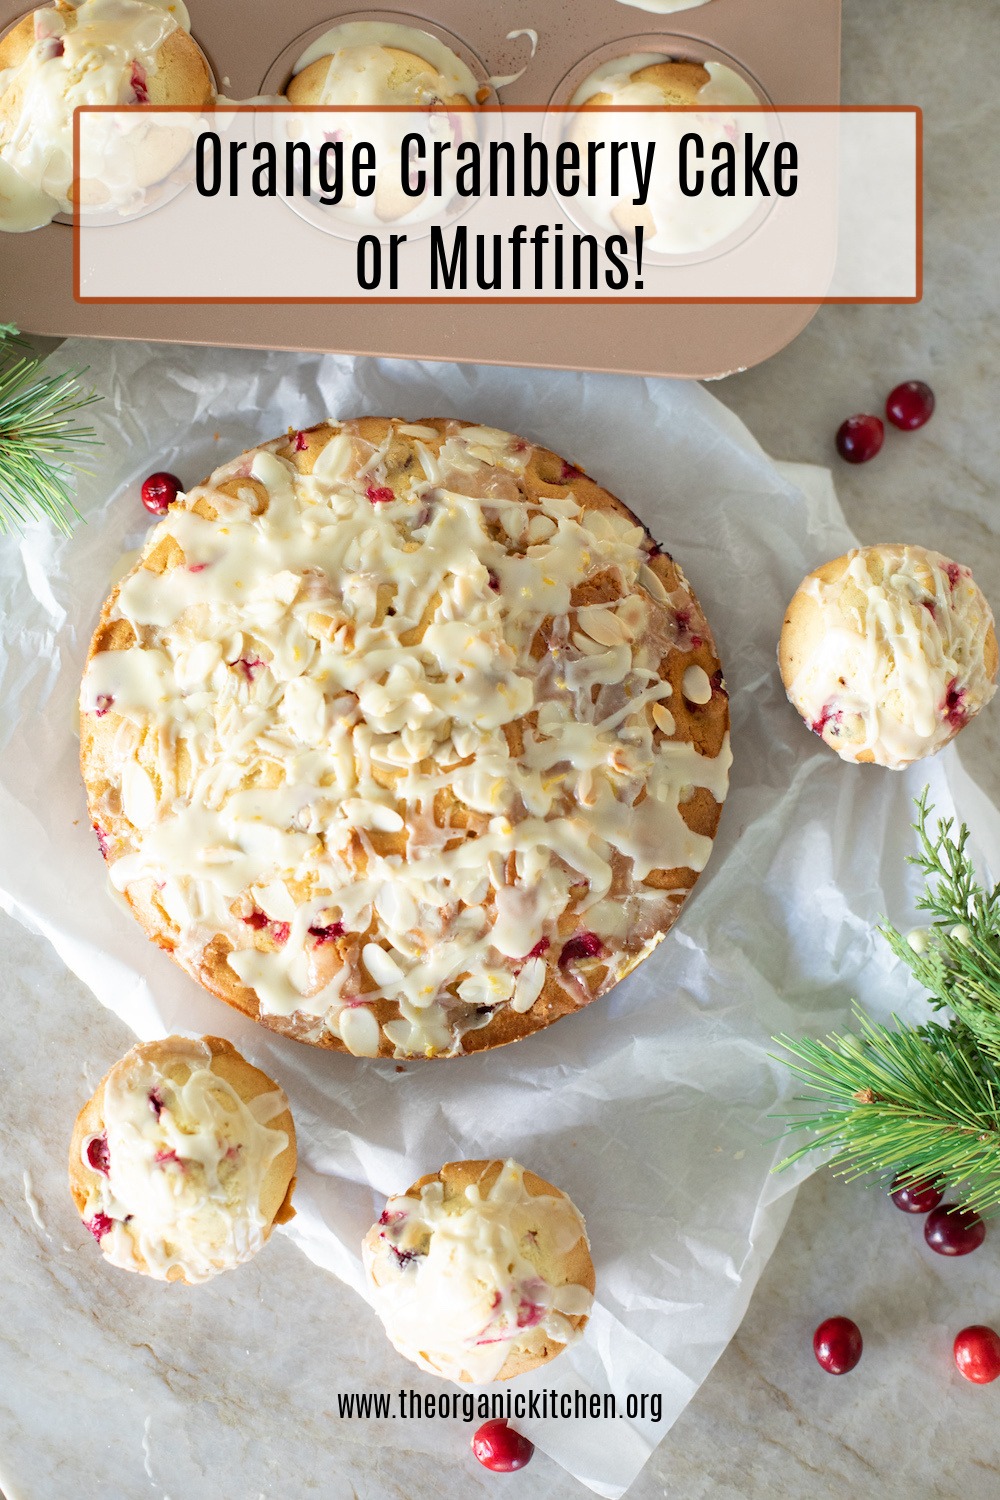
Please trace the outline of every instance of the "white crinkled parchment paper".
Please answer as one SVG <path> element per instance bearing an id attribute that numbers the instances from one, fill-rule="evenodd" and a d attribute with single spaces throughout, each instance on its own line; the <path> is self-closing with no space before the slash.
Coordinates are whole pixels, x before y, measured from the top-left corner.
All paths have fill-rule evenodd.
<path id="1" fill-rule="evenodd" d="M 3 608 L 0 692 L 0 904 L 48 937 L 64 961 L 143 1039 L 179 1030 L 223 1033 L 287 1088 L 299 1130 L 298 1217 L 286 1231 L 317 1264 L 362 1291 L 359 1243 L 384 1197 L 452 1158 L 514 1156 L 566 1190 L 586 1215 L 597 1270 L 598 1298 L 585 1340 L 516 1387 L 661 1395 L 662 1422 L 538 1420 L 517 1425 L 596 1494 L 619 1496 L 711 1369 L 736 1327 L 788 1214 L 794 1177 L 770 1175 L 781 1148 L 772 1114 L 793 1091 L 788 1074 L 768 1057 L 773 1033 L 820 1033 L 845 1021 L 852 995 L 881 1016 L 920 1004 L 919 995 L 871 926 L 883 914 L 910 921 L 917 877 L 906 868 L 913 795 L 929 780 L 938 811 L 974 817 L 981 808 L 953 750 L 905 774 L 843 765 L 806 731 L 783 697 L 774 658 L 784 607 L 803 574 L 852 544 L 825 471 L 776 467 L 729 412 L 697 385 L 637 378 L 129 344 L 66 344 L 52 361 L 58 369 L 85 362 L 106 400 L 95 411 L 104 444 L 78 494 L 87 523 L 68 541 L 39 524 L 0 545 Z M 152 945 L 112 897 L 86 813 L 74 732 L 75 700 L 89 637 L 121 555 L 139 545 L 148 519 L 138 500 L 139 481 L 154 469 L 174 470 L 190 485 L 246 446 L 321 419 L 371 413 L 462 417 L 523 433 L 582 465 L 634 509 L 684 567 L 713 625 L 732 698 L 734 771 L 714 856 L 672 934 L 612 995 L 527 1041 L 470 1059 L 393 1065 L 316 1052 L 257 1027 L 204 992 Z M 388 1350 L 373 1314 L 370 1379 L 442 1390 Z M 374 1442 L 421 1449 L 420 1423 L 384 1421 Z M 362 1350 L 344 1383 L 364 1388 L 367 1356 Z M 157 1478 L 171 1492 L 168 1455 Z M 322 1462 L 336 1472 L 335 1443 Z M 90 1059 L 96 1077 L 112 1060 Z"/>

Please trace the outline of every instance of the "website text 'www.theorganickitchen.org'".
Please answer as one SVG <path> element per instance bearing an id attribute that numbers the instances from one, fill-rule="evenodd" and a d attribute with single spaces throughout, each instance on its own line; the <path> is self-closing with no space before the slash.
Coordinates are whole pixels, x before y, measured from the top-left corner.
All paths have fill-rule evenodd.
<path id="1" fill-rule="evenodd" d="M 664 1418 L 662 1393 L 631 1392 L 621 1399 L 613 1393 L 559 1391 L 553 1388 L 529 1391 L 459 1392 L 423 1393 L 410 1388 L 401 1388 L 396 1392 L 344 1391 L 337 1393 L 338 1416 L 343 1419 L 431 1419 L 458 1420 L 468 1423 L 492 1419 L 546 1419 L 603 1420 L 620 1418 L 658 1423 Z"/>

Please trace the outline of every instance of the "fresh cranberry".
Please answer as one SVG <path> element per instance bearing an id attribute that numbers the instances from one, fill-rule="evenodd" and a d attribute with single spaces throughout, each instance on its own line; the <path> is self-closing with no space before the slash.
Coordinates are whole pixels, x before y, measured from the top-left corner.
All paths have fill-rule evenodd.
<path id="1" fill-rule="evenodd" d="M 882 447 L 884 439 L 884 425 L 878 417 L 868 414 L 859 414 L 844 420 L 836 435 L 836 448 L 841 457 L 853 464 L 865 463 L 875 457 Z"/>
<path id="2" fill-rule="evenodd" d="M 104 1236 L 112 1229 L 114 1220 L 102 1212 L 97 1212 L 91 1219 L 84 1221 L 84 1226 L 94 1237 L 99 1244 Z"/>
<path id="3" fill-rule="evenodd" d="M 256 909 L 249 915 L 242 919 L 245 924 L 250 926 L 253 930 L 260 930 L 266 927 L 269 920 L 265 913 Z"/>
<path id="4" fill-rule="evenodd" d="M 102 856 L 106 861 L 109 857 L 110 845 L 110 841 L 108 835 L 95 822 L 92 827 L 97 839 Z"/>
<path id="5" fill-rule="evenodd" d="M 369 486 L 366 492 L 368 500 L 373 504 L 385 503 L 392 502 L 395 498 L 394 492 L 390 487 L 384 486 Z"/>
<path id="6" fill-rule="evenodd" d="M 525 1467 L 533 1455 L 534 1445 L 524 1436 L 511 1427 L 503 1420 L 492 1420 L 483 1424 L 472 1437 L 471 1444 L 474 1455 L 483 1466 L 494 1472 L 513 1472 Z"/>
<path id="7" fill-rule="evenodd" d="M 534 946 L 526 956 L 525 960 L 542 957 L 546 953 L 550 946 L 550 941 L 548 937 L 543 936 Z"/>
<path id="8" fill-rule="evenodd" d="M 283 922 L 276 922 L 272 924 L 272 936 L 275 943 L 282 945 L 287 942 L 290 934 L 290 924 Z"/>
<path id="9" fill-rule="evenodd" d="M 943 1189 L 928 1181 L 904 1183 L 898 1178 L 894 1181 L 890 1199 L 900 1210 L 910 1214 L 926 1214 L 937 1207 L 943 1196 Z"/>
<path id="10" fill-rule="evenodd" d="M 857 1325 L 850 1319 L 843 1316 L 836 1316 L 827 1319 L 818 1326 L 813 1335 L 813 1348 L 816 1359 L 824 1370 L 835 1375 L 847 1373 L 855 1368 L 861 1358 L 863 1347 L 862 1335 Z"/>
<path id="11" fill-rule="evenodd" d="M 154 1088 L 149 1092 L 148 1099 L 150 1108 L 156 1120 L 159 1120 L 161 1114 L 165 1106 L 164 1101 L 158 1091 Z"/>
<path id="12" fill-rule="evenodd" d="M 168 1163 L 175 1163 L 182 1166 L 181 1160 L 173 1149 L 156 1151 L 154 1158 L 155 1163 L 162 1166 Z"/>
<path id="13" fill-rule="evenodd" d="M 181 481 L 173 474 L 163 471 L 158 471 L 147 478 L 142 484 L 141 495 L 143 505 L 153 514 L 162 515 L 166 513 L 170 504 L 174 502 L 183 487 Z"/>
<path id="14" fill-rule="evenodd" d="M 518 1307 L 517 1318 L 517 1327 L 522 1328 L 529 1328 L 534 1327 L 541 1323 L 545 1315 L 545 1307 L 529 1301 L 522 1301 Z"/>
<path id="15" fill-rule="evenodd" d="M 986 1226 L 976 1213 L 952 1204 L 943 1204 L 932 1211 L 925 1222 L 924 1236 L 929 1247 L 937 1253 L 949 1256 L 958 1256 L 970 1253 L 979 1247 L 985 1239 Z"/>
<path id="16" fill-rule="evenodd" d="M 496 593 L 501 593 L 501 585 L 499 575 L 492 569 L 488 569 L 488 578 L 489 588 Z"/>
<path id="17" fill-rule="evenodd" d="M 187 569 L 190 573 L 197 574 L 205 570 L 210 565 L 206 562 L 202 562 L 188 565 Z"/>
<path id="18" fill-rule="evenodd" d="M 103 1134 L 91 1139 L 86 1148 L 87 1161 L 92 1170 L 105 1176 L 109 1175 L 110 1162 L 107 1135 Z"/>
<path id="19" fill-rule="evenodd" d="M 924 425 L 930 418 L 935 408 L 935 397 L 931 388 L 923 381 L 907 381 L 895 387 L 890 393 L 886 402 L 886 416 L 893 425 L 904 431 L 913 431 Z"/>
<path id="20" fill-rule="evenodd" d="M 324 926 L 310 926 L 308 930 L 310 935 L 315 938 L 317 945 L 333 942 L 344 934 L 345 929 L 342 922 L 337 922 Z"/>
<path id="21" fill-rule="evenodd" d="M 294 451 L 298 452 L 305 451 L 308 446 L 308 441 L 306 435 L 303 431 L 297 431 L 294 436 Z"/>
<path id="22" fill-rule="evenodd" d="M 842 710 L 835 710 L 832 705 L 825 705 L 818 718 L 810 725 L 813 732 L 821 736 L 829 724 L 837 725 L 841 722 L 843 715 Z"/>
<path id="23" fill-rule="evenodd" d="M 253 682 L 256 672 L 264 668 L 266 664 L 262 659 L 256 658 L 239 658 L 231 664 L 242 670 L 248 682 Z"/>
<path id="24" fill-rule="evenodd" d="M 397 1263 L 401 1269 L 410 1263 L 417 1257 L 415 1251 L 402 1250 L 390 1243 L 389 1248 Z"/>
<path id="25" fill-rule="evenodd" d="M 576 466 L 563 460 L 561 469 L 560 480 L 561 483 L 566 483 L 576 479 L 584 477 L 583 471 Z"/>
<path id="26" fill-rule="evenodd" d="M 572 937 L 563 945 L 559 959 L 559 965 L 564 966 L 571 962 L 581 959 L 599 957 L 603 955 L 604 950 L 602 942 L 593 932 L 585 931 Z"/>
<path id="27" fill-rule="evenodd" d="M 138 61 L 133 61 L 130 82 L 136 104 L 146 104 L 149 98 L 147 76 L 145 70 Z"/>
<path id="28" fill-rule="evenodd" d="M 948 578 L 951 591 L 956 588 L 963 574 L 963 569 L 956 563 L 950 561 L 945 563 L 943 570 Z"/>
<path id="29" fill-rule="evenodd" d="M 950 727 L 956 731 L 962 728 L 968 720 L 968 712 L 965 706 L 966 690 L 958 687 L 957 680 L 953 679 L 948 686 L 942 711 Z"/>
<path id="30" fill-rule="evenodd" d="M 113 705 L 114 699 L 112 695 L 107 693 L 97 694 L 94 711 L 95 716 L 99 718 L 105 716 Z"/>
<path id="31" fill-rule="evenodd" d="M 953 1349 L 955 1362 L 961 1374 L 970 1382 L 982 1384 L 990 1383 L 1000 1377 L 1000 1335 L 987 1325 L 971 1325 L 960 1332 L 955 1339 Z"/>

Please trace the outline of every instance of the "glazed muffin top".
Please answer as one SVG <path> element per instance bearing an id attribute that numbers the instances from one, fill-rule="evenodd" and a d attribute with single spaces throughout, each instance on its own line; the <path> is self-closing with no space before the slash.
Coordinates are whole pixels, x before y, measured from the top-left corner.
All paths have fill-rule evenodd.
<path id="1" fill-rule="evenodd" d="M 900 768 L 939 750 L 994 696 L 998 664 L 998 646 L 991 610 L 968 569 L 933 551 L 914 545 L 882 544 L 855 550 L 819 568 L 803 581 L 789 605 L 780 638 L 779 667 L 789 698 L 811 728 L 845 760 Z"/>
<path id="2" fill-rule="evenodd" d="M 112 876 L 149 933 L 208 988 L 266 1023 L 301 1039 L 365 1055 L 446 1056 L 516 1039 L 601 995 L 658 942 L 708 858 L 729 776 L 728 703 L 708 626 L 682 574 L 619 501 L 557 455 L 505 432 L 455 421 L 366 418 L 296 433 L 243 455 L 179 501 L 152 532 L 140 562 L 107 600 L 82 685 L 81 757 L 93 818 Z"/>
<path id="3" fill-rule="evenodd" d="M 171 0 L 81 0 L 79 6 L 61 1 L 28 14 L 0 41 L 0 158 L 8 172 L 3 185 L 8 193 L 18 190 L 39 200 L 40 212 L 49 201 L 48 218 L 58 211 L 69 212 L 73 169 L 73 115 L 79 105 L 201 105 L 210 102 L 214 91 L 206 62 L 187 31 L 188 19 L 184 6 Z"/>
<path id="4" fill-rule="evenodd" d="M 272 1225 L 291 1216 L 290 1198 L 296 1163 L 295 1131 L 285 1095 L 267 1075 L 250 1065 L 227 1041 L 213 1037 L 192 1040 L 176 1036 L 137 1046 L 112 1068 L 77 1119 L 69 1152 L 70 1185 L 77 1208 L 107 1259 L 117 1266 L 169 1281 L 201 1282 L 252 1257 L 269 1235 Z"/>
<path id="5" fill-rule="evenodd" d="M 396 1349 L 423 1369 L 454 1379 L 477 1383 L 511 1378 L 549 1361 L 581 1335 L 592 1305 L 595 1279 L 583 1218 L 563 1192 L 511 1160 L 455 1162 L 421 1179 L 403 1195 L 393 1196 L 364 1241 L 363 1255 L 372 1301 Z"/>

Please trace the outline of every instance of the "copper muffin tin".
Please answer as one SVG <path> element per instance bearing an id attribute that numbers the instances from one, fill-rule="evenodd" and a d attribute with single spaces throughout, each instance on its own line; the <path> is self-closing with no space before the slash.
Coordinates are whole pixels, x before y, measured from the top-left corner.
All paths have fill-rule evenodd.
<path id="1" fill-rule="evenodd" d="M 149 305 L 77 304 L 72 297 L 72 229 L 58 223 L 28 234 L 0 234 L 0 270 L 5 316 L 32 333 L 340 352 L 702 378 L 717 377 L 758 363 L 788 344 L 816 313 L 815 304 L 533 305 L 369 304 Z M 773 104 L 837 105 L 840 79 L 840 0 L 710 0 L 699 7 L 660 15 L 613 0 L 493 0 L 489 5 L 462 0 L 400 0 L 400 9 L 360 11 L 356 0 L 306 0 L 190 0 L 193 33 L 213 68 L 220 90 L 234 100 L 283 89 L 295 61 L 315 37 L 344 19 L 391 18 L 458 41 L 489 77 L 525 72 L 500 90 L 501 103 L 541 106 L 568 102 L 575 82 L 620 43 L 620 55 L 649 50 L 737 65 Z M 0 0 L 0 33 L 32 7 L 21 0 Z M 538 33 L 537 52 L 529 62 L 530 39 L 506 34 L 530 28 Z"/>

